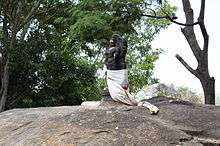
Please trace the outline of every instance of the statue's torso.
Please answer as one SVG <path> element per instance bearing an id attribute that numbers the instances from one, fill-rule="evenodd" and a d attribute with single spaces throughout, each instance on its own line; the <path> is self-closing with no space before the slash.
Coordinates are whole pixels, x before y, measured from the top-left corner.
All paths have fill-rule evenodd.
<path id="1" fill-rule="evenodd" d="M 111 47 L 107 49 L 106 48 L 105 55 L 105 63 L 107 67 L 108 70 L 119 70 L 128 68 L 126 66 L 126 54 L 127 50 L 126 49 L 122 49 L 115 47 Z"/>

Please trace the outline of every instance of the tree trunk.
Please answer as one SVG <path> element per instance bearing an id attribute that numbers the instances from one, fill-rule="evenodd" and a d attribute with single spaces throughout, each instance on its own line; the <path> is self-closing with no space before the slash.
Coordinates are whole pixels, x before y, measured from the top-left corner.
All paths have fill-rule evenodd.
<path id="1" fill-rule="evenodd" d="M 7 98 L 8 89 L 9 79 L 9 58 L 8 58 L 4 67 L 4 70 L 3 75 L 1 81 L 2 83 L 0 95 L 1 98 L 0 103 L 0 112 L 4 111 L 5 107 L 5 103 Z"/>
<path id="2" fill-rule="evenodd" d="M 10 33 L 8 32 L 9 28 L 8 29 L 7 22 L 9 22 L 5 20 L 3 24 L 3 28 L 4 30 L 3 34 L 4 38 L 4 50 L 0 51 L 2 52 L 2 56 L 3 60 L 1 66 L 2 64 L 1 68 L 3 73 L 1 73 L 1 82 L 0 99 L 0 112 L 4 111 L 5 107 L 5 105 L 8 93 L 9 77 L 10 59 L 10 51 L 15 47 L 16 43 L 16 37 L 18 30 L 18 26 L 16 22 L 12 26 L 11 32 L 11 36 L 9 35 Z"/>
<path id="3" fill-rule="evenodd" d="M 200 80 L 204 91 L 205 100 L 205 104 L 215 104 L 215 81 L 214 77 L 210 77 L 212 78 L 207 78 L 209 79 L 205 78 Z"/>

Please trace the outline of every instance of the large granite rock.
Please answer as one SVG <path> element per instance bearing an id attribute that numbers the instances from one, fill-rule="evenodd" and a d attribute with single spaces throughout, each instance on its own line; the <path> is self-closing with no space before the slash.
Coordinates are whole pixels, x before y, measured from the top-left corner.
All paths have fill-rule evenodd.
<path id="1" fill-rule="evenodd" d="M 159 145 L 163 146 L 168 145 L 178 145 L 195 146 L 215 144 L 216 145 L 220 144 L 220 107 L 217 106 L 192 104 L 184 101 L 177 101 L 170 98 L 161 97 L 157 97 L 149 100 L 160 108 L 160 111 L 158 115 L 150 115 L 150 113 L 145 107 L 128 106 L 110 101 L 104 102 L 100 104 L 95 103 L 90 107 L 85 104 L 82 106 L 72 106 L 39 108 L 21 109 L 17 109 L 6 111 L 0 114 L 0 145 L 3 146 L 81 146 L 128 146 L 151 145 Z"/>

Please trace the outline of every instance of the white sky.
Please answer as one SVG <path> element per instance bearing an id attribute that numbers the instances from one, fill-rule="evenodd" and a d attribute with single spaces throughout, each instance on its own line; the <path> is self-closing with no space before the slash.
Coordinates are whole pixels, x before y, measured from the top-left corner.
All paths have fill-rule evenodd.
<path id="1" fill-rule="evenodd" d="M 172 83 L 178 86 L 183 86 L 188 87 L 195 90 L 200 93 L 203 93 L 201 85 L 198 79 L 191 74 L 175 57 L 175 54 L 179 54 L 188 64 L 195 68 L 198 65 L 189 47 L 187 42 L 180 29 L 182 27 L 175 24 L 173 24 L 166 30 L 162 31 L 152 44 L 153 48 L 162 48 L 165 52 L 161 54 L 159 59 L 156 63 L 155 73 L 155 77 L 159 78 L 162 83 L 172 84 Z M 210 75 L 215 77 L 216 81 L 216 103 L 220 105 L 220 68 L 218 65 L 220 58 L 220 30 L 219 28 L 220 20 L 218 15 L 220 15 L 220 0 L 214 0 L 210 1 L 206 1 L 205 18 L 205 23 L 209 36 L 209 67 Z M 177 13 L 178 21 L 185 23 L 185 19 L 182 7 L 182 0 L 169 0 L 171 4 L 175 5 L 178 8 Z M 191 4 L 194 11 L 195 20 L 197 20 L 199 13 L 201 0 L 191 0 Z M 198 39 L 200 44 L 203 45 L 203 39 L 197 25 L 196 30 L 196 34 L 199 34 Z"/>

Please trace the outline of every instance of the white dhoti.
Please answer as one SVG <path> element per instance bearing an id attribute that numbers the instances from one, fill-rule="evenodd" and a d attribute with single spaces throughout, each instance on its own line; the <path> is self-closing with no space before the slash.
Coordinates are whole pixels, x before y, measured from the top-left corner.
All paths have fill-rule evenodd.
<path id="1" fill-rule="evenodd" d="M 117 101 L 130 105 L 137 105 L 138 102 L 136 100 L 129 92 L 128 83 L 128 70 L 126 69 L 122 69 L 124 70 L 107 70 L 107 81 L 108 89 L 113 100 Z"/>
<path id="2" fill-rule="evenodd" d="M 109 92 L 112 98 L 116 101 L 121 102 L 128 105 L 132 105 L 137 106 L 135 105 L 147 107 L 150 111 L 153 115 L 154 114 L 158 113 L 159 109 L 155 106 L 145 101 L 146 102 L 137 101 L 137 100 L 134 96 L 129 93 L 128 82 L 128 70 L 126 69 L 122 69 L 124 70 L 107 70 L 107 83 Z"/>

